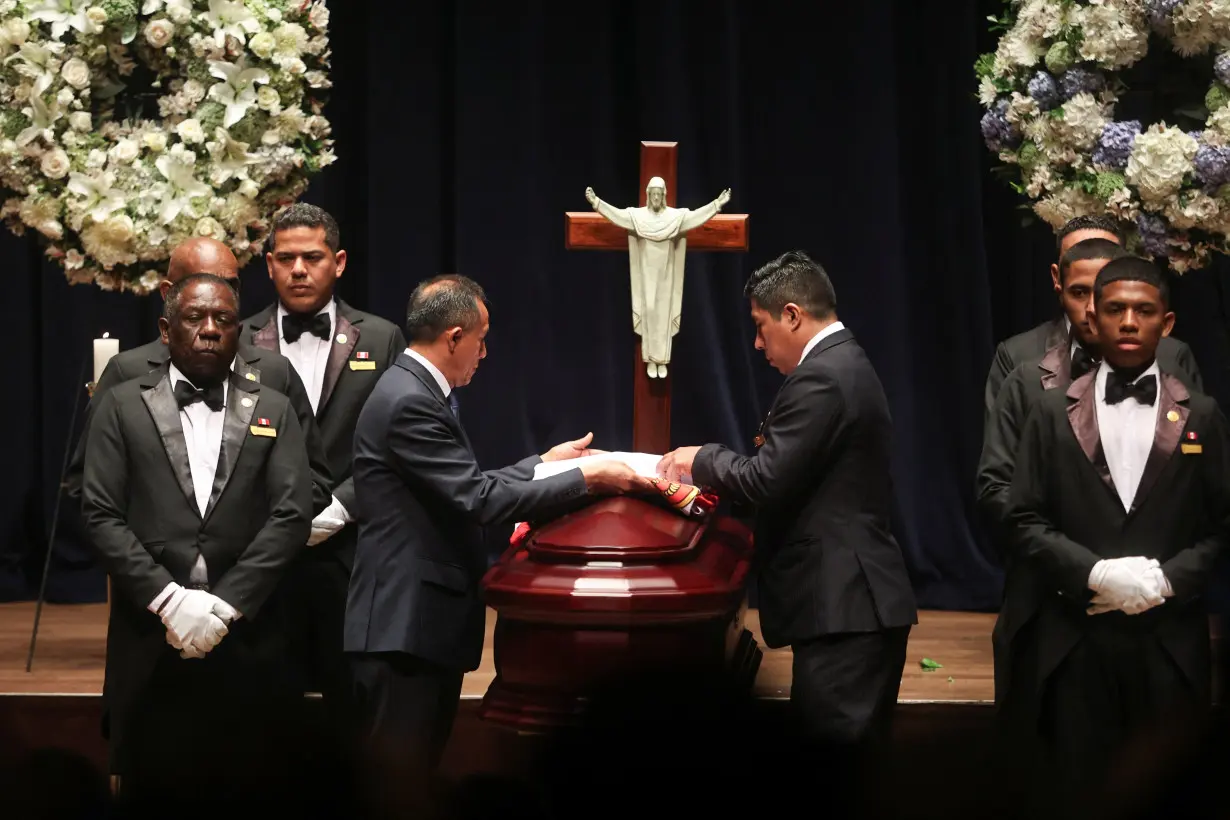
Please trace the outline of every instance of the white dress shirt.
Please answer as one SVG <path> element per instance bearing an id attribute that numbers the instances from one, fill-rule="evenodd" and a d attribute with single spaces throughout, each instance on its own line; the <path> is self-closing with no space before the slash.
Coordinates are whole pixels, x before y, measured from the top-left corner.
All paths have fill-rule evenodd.
<path id="1" fill-rule="evenodd" d="M 276 320 L 281 354 L 290 360 L 301 380 L 307 393 L 314 413 L 318 411 L 328 359 L 337 325 L 336 316 L 336 300 L 331 301 L 316 314 L 328 313 L 330 326 L 329 336 L 323 340 L 312 334 L 304 333 L 293 343 L 288 342 L 282 333 L 283 319 L 289 314 L 279 301 Z"/>
<path id="2" fill-rule="evenodd" d="M 404 352 L 427 369 L 440 387 L 445 397 L 448 398 L 452 389 L 443 373 L 432 363 L 425 357 L 408 346 Z"/>
<path id="3" fill-rule="evenodd" d="M 800 357 L 799 363 L 800 365 L 807 356 L 823 339 L 844 329 L 843 323 L 839 321 L 835 321 L 814 335 L 805 346 Z"/>
<path id="4" fill-rule="evenodd" d="M 184 435 L 195 498 L 200 514 L 204 516 L 210 499 L 220 456 L 225 416 L 225 403 L 229 397 L 229 384 L 224 380 L 223 385 L 224 406 L 222 410 L 214 411 L 202 400 L 180 410 L 179 414 Z M 190 573 L 189 582 L 194 583 L 208 583 L 207 567 L 203 555 L 199 555 Z M 192 382 L 172 363 L 169 367 L 169 377 L 172 390 L 179 381 Z M 149 605 L 151 611 L 156 611 L 173 587 L 168 585 Z"/>
<path id="5" fill-rule="evenodd" d="M 1153 446 L 1160 403 L 1156 398 L 1153 405 L 1142 405 L 1134 398 L 1130 397 L 1114 405 L 1108 405 L 1105 400 L 1107 380 L 1111 369 L 1104 361 L 1098 368 L 1095 385 L 1096 414 L 1101 443 L 1109 472 L 1125 510 L 1130 510 L 1150 452 Z M 1160 370 L 1156 361 L 1134 381 L 1151 375 L 1160 382 Z"/>

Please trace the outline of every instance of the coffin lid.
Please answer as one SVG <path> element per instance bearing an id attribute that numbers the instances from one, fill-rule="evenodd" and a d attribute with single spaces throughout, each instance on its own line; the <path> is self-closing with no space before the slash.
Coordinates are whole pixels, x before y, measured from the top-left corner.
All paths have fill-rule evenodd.
<path id="1" fill-rule="evenodd" d="M 626 561 L 650 561 L 687 553 L 695 548 L 705 529 L 706 520 L 690 518 L 660 505 L 632 497 L 623 496 L 601 500 L 538 527 L 529 534 L 525 547 L 532 558 L 551 561 L 582 562 L 605 558 Z"/>

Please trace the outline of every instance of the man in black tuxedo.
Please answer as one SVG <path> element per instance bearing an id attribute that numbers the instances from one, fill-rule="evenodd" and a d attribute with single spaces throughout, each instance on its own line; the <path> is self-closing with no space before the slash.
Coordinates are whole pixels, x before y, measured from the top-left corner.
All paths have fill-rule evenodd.
<path id="1" fill-rule="evenodd" d="M 1095 789 L 1119 750 L 1177 718 L 1199 718 L 1211 701 L 1210 634 L 1204 596 L 1211 569 L 1225 547 L 1230 508 L 1230 447 L 1225 419 L 1212 399 L 1188 387 L 1157 360 L 1158 343 L 1173 327 L 1166 282 L 1154 264 L 1132 256 L 1110 261 L 1096 276 L 1092 321 L 1104 359 L 1096 370 L 1040 398 L 1024 427 L 1010 494 L 1010 520 L 1015 531 L 1013 560 L 1036 575 L 1035 601 L 1010 599 L 1005 607 L 1035 609 L 1031 625 L 1017 636 L 1011 687 L 1026 687 L 1028 707 L 1018 710 L 1022 728 L 1036 731 L 1055 769 L 1047 773 L 1066 790 Z"/>
<path id="2" fill-rule="evenodd" d="M 225 279 L 197 273 L 176 283 L 167 294 L 160 329 L 170 360 L 155 370 L 111 388 L 97 401 L 85 458 L 82 507 L 88 533 L 115 587 L 109 622 L 103 696 L 113 772 L 122 776 L 125 794 L 142 794 L 173 781 L 175 796 L 189 804 L 210 786 L 210 771 L 245 754 L 243 734 L 230 734 L 259 711 L 302 695 L 286 687 L 280 624 L 261 617 L 293 556 L 302 548 L 311 527 L 311 479 L 302 431 L 286 396 L 232 371 L 239 329 L 238 297 Z"/>
<path id="3" fill-rule="evenodd" d="M 1004 380 L 991 415 L 987 419 L 976 481 L 976 495 L 980 511 L 1007 567 L 1005 600 L 1037 600 L 1035 596 L 1017 585 L 1033 583 L 1035 576 L 1027 571 L 1016 571 L 1009 561 L 1012 552 L 1007 546 L 1012 535 L 1007 520 L 1008 500 L 1020 434 L 1031 408 L 1046 391 L 1067 386 L 1097 366 L 1101 356 L 1090 319 L 1096 275 L 1109 261 L 1129 255 L 1117 242 L 1094 237 L 1072 245 L 1061 258 L 1059 275 L 1060 299 L 1071 334 L 1037 360 L 1023 362 Z M 1003 709 L 1012 662 L 1011 641 L 1033 612 L 1003 608 L 992 635 L 995 654 L 996 701 Z M 1190 389 L 1199 390 L 1199 374 L 1185 346 L 1166 336 L 1158 343 L 1157 356 L 1161 368 L 1179 378 Z"/>
<path id="4" fill-rule="evenodd" d="M 719 445 L 680 448 L 664 456 L 658 470 L 670 480 L 688 479 L 715 490 L 722 499 L 758 508 L 755 521 L 761 626 L 769 647 L 793 647 L 792 701 L 804 731 L 818 741 L 843 745 L 882 740 L 888 731 L 898 694 L 910 627 L 917 622 L 916 603 L 901 551 L 890 531 L 892 484 L 890 473 L 892 424 L 881 382 L 859 344 L 837 318 L 835 292 L 823 268 L 802 252 L 789 252 L 754 272 L 745 287 L 757 332 L 755 345 L 786 378 L 757 437 L 757 453 L 747 458 Z"/>
<path id="5" fill-rule="evenodd" d="M 459 418 L 456 389 L 469 383 L 485 354 L 489 317 L 484 291 L 469 278 L 448 274 L 419 284 L 410 299 L 405 328 L 411 344 L 378 382 L 360 416 L 355 436 L 354 479 L 359 535 L 345 618 L 345 651 L 352 654 L 356 704 L 364 733 L 377 751 L 409 758 L 415 770 L 434 770 L 446 744 L 456 712 L 463 674 L 479 666 L 485 628 L 485 609 L 478 584 L 488 567 L 481 530 L 486 525 L 544 518 L 597 492 L 653 488 L 620 461 L 598 461 L 539 480 L 533 480 L 535 464 L 587 456 L 591 434 L 499 470 L 482 472 Z"/>
<path id="6" fill-rule="evenodd" d="M 984 396 L 985 417 L 989 419 L 994 410 L 995 401 L 1007 377 L 1021 364 L 1039 360 L 1051 349 L 1068 341 L 1071 335 L 1071 326 L 1067 315 L 1063 315 L 1001 342 L 997 347 L 988 374 Z M 1104 215 L 1086 215 L 1072 219 L 1057 231 L 1057 260 L 1050 268 L 1052 284 L 1062 306 L 1064 297 L 1060 260 L 1075 245 L 1088 239 L 1101 238 L 1123 246 L 1125 241 L 1120 225 L 1111 217 Z M 1201 390 L 1199 369 L 1187 344 L 1173 338 L 1166 344 L 1174 349 L 1174 355 L 1185 371 L 1194 374 L 1197 390 Z"/>
<path id="7" fill-rule="evenodd" d="M 263 350 L 240 342 L 234 362 L 235 372 L 245 379 L 265 385 L 289 397 L 304 436 L 312 475 L 314 513 L 320 513 L 330 504 L 332 480 L 310 402 L 301 381 L 288 360 L 277 353 Z M 69 497 L 80 503 L 82 478 L 92 409 L 106 392 L 117 385 L 142 376 L 165 365 L 169 358 L 169 349 L 159 336 L 144 345 L 121 352 L 109 361 L 94 389 L 83 430 L 70 463 L 66 484 Z M 177 246 L 170 256 L 166 278 L 160 282 L 159 289 L 164 301 L 172 287 L 187 276 L 198 273 L 209 273 L 225 279 L 236 288 L 238 283 L 238 264 L 231 250 L 221 242 L 208 237 L 194 237 Z"/>
<path id="8" fill-rule="evenodd" d="M 353 512 L 356 504 L 351 468 L 356 421 L 374 385 L 406 347 L 402 331 L 388 320 L 355 309 L 333 295 L 336 283 L 346 270 L 347 254 L 341 247 L 339 227 L 331 215 L 313 204 L 295 203 L 274 216 L 266 262 L 279 301 L 245 320 L 242 338 L 258 348 L 281 354 L 290 360 L 306 388 L 334 483 L 328 507 L 316 514 L 309 542 L 290 576 L 289 623 L 305 688 L 321 692 L 328 713 L 336 722 L 343 719 L 349 686 L 342 648 L 342 628 L 357 531 Z"/>

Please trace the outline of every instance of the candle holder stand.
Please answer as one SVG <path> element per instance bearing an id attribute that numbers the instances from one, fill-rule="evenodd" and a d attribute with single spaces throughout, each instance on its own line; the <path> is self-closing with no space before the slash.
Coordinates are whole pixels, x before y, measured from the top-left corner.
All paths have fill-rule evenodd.
<path id="1" fill-rule="evenodd" d="M 31 671 L 43 605 L 45 600 L 47 583 L 60 513 L 61 502 L 64 495 L 67 472 L 73 451 L 72 444 L 80 402 L 75 388 L 71 418 L 66 437 L 61 470 L 51 522 L 46 552 L 26 665 L 26 673 Z M 79 375 L 76 383 L 81 385 L 92 357 L 86 357 L 82 363 Z M 92 398 L 96 385 L 93 380 L 84 384 L 88 397 Z"/>

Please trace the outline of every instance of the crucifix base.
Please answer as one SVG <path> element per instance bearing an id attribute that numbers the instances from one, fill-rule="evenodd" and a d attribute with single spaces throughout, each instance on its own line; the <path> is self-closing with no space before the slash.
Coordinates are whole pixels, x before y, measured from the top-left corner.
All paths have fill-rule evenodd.
<path id="1" fill-rule="evenodd" d="M 670 435 L 671 383 L 670 368 L 674 366 L 673 361 L 668 367 L 668 375 L 663 378 L 649 378 L 645 363 L 642 359 L 641 345 L 638 340 L 635 351 L 633 434 L 633 451 L 654 454 L 664 454 L 670 450 Z"/>

